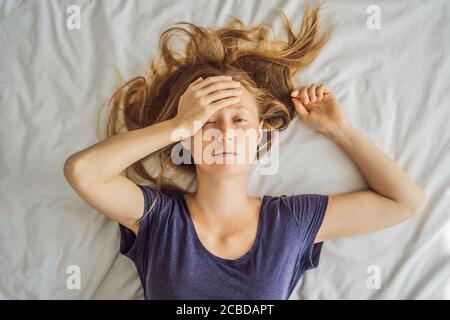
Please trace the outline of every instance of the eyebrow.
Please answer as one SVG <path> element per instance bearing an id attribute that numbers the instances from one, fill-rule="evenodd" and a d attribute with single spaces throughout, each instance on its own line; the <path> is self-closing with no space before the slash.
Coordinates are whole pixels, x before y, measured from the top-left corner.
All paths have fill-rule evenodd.
<path id="1" fill-rule="evenodd" d="M 249 109 L 241 105 L 236 106 L 238 107 L 226 108 L 220 110 L 224 110 L 227 113 L 226 109 L 230 110 L 228 112 L 237 112 L 242 110 L 246 111 L 246 113 L 250 115 L 253 113 Z M 215 114 L 208 119 L 208 121 L 213 120 L 216 116 Z"/>
<path id="2" fill-rule="evenodd" d="M 246 107 L 242 105 L 237 105 L 239 106 L 227 107 L 221 110 L 224 110 L 224 112 L 234 112 L 232 111 L 237 112 L 243 110 L 248 113 L 250 114 L 252 113 L 251 110 L 250 110 Z"/>
<path id="3" fill-rule="evenodd" d="M 238 105 L 237 107 L 233 107 L 232 109 L 239 110 L 245 110 L 249 112 L 251 111 L 246 107 L 242 105 Z"/>

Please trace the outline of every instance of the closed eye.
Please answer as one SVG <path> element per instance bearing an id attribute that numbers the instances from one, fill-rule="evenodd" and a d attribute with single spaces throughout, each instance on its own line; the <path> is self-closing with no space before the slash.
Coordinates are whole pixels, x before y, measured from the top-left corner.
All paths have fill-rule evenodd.
<path id="1" fill-rule="evenodd" d="M 233 120 L 236 122 L 245 122 L 248 120 L 240 118 L 238 119 Z M 213 121 L 207 121 L 209 122 L 205 122 L 205 125 L 209 124 L 213 124 L 217 122 Z"/>

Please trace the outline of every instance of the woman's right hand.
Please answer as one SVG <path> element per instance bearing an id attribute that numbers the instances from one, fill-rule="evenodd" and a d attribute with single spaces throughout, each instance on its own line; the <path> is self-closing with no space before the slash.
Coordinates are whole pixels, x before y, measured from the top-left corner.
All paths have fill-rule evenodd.
<path id="1" fill-rule="evenodd" d="M 236 103 L 240 101 L 240 97 L 243 91 L 240 87 L 240 82 L 232 81 L 232 76 L 215 76 L 204 79 L 200 77 L 191 83 L 180 98 L 178 106 L 178 112 L 174 119 L 180 126 L 188 130 L 192 137 L 208 120 L 215 112 L 222 108 Z M 200 122 L 195 127 L 194 124 L 196 121 Z"/>

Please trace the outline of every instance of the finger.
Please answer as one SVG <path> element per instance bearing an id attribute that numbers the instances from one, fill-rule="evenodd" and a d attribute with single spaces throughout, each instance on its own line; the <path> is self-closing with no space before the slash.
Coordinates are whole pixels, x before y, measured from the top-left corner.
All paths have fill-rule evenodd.
<path id="1" fill-rule="evenodd" d="M 206 100 L 205 100 L 207 104 L 225 98 L 236 96 L 240 96 L 242 95 L 244 91 L 241 89 L 226 89 L 224 90 L 219 90 L 212 93 L 206 96 Z"/>
<path id="2" fill-rule="evenodd" d="M 208 77 L 199 83 L 195 85 L 194 86 L 195 89 L 200 89 L 205 87 L 213 83 L 220 81 L 226 81 L 231 82 L 232 78 L 231 76 L 211 76 L 213 77 Z"/>
<path id="3" fill-rule="evenodd" d="M 309 113 L 306 109 L 302 102 L 299 99 L 295 98 L 291 98 L 292 102 L 293 101 L 296 111 L 298 112 L 299 116 L 302 120 L 302 121 L 306 121 L 307 117 Z"/>
<path id="4" fill-rule="evenodd" d="M 198 83 L 204 79 L 201 77 L 200 77 L 195 80 L 196 81 L 191 82 L 190 86 L 194 85 L 194 84 Z"/>
<path id="5" fill-rule="evenodd" d="M 291 93 L 291 97 L 297 97 L 299 95 L 300 91 L 297 89 L 293 90 Z"/>
<path id="6" fill-rule="evenodd" d="M 312 84 L 308 89 L 308 92 L 309 98 L 311 102 L 315 102 L 316 100 L 316 90 L 317 86 L 316 84 Z"/>
<path id="7" fill-rule="evenodd" d="M 220 90 L 237 88 L 241 86 L 241 83 L 237 81 L 224 81 L 222 80 L 218 82 L 213 82 L 213 83 L 207 86 L 197 90 L 201 96 L 205 96 L 210 94 L 216 91 Z"/>
<path id="8" fill-rule="evenodd" d="M 304 104 L 308 104 L 309 103 L 309 99 L 307 89 L 308 89 L 306 86 L 304 87 L 300 90 L 300 96 L 301 100 Z"/>
<path id="9" fill-rule="evenodd" d="M 324 92 L 328 89 L 326 87 L 324 84 L 320 84 L 318 87 L 316 93 L 317 91 L 317 97 L 321 100 L 323 97 Z"/>
<path id="10" fill-rule="evenodd" d="M 240 100 L 240 96 L 233 96 L 235 97 L 231 97 L 219 100 L 209 105 L 211 107 L 212 113 L 212 114 L 218 110 L 219 110 L 225 107 L 238 103 Z"/>

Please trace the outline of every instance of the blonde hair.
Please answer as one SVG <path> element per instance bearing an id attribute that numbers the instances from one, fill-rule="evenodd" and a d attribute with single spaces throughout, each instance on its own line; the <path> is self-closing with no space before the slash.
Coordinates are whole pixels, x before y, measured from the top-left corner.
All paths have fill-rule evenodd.
<path id="1" fill-rule="evenodd" d="M 110 109 L 106 131 L 107 139 L 118 134 L 123 126 L 129 131 L 149 126 L 172 118 L 177 114 L 178 101 L 190 83 L 200 76 L 204 78 L 220 75 L 231 75 L 234 80 L 240 81 L 254 97 L 257 103 L 259 120 L 263 120 L 263 129 L 269 131 L 286 129 L 295 114 L 295 109 L 289 95 L 294 88 L 292 83 L 294 75 L 300 70 L 308 66 L 318 55 L 330 37 L 331 27 L 322 36 L 319 31 L 319 12 L 322 4 L 305 8 L 300 30 L 297 34 L 283 11 L 279 11 L 288 40 L 271 39 L 270 34 L 271 26 L 265 23 L 249 28 L 239 19 L 233 16 L 231 22 L 222 27 L 204 28 L 191 23 L 182 21 L 163 32 L 160 38 L 161 55 L 158 59 L 152 58 L 150 62 L 150 71 L 147 77 L 137 76 L 120 86 L 108 101 Z M 126 169 L 126 176 L 134 181 L 136 176 L 157 185 L 157 197 L 162 186 L 186 193 L 189 191 L 174 183 L 172 179 L 165 176 L 166 169 L 171 168 L 180 173 L 195 174 L 195 163 L 174 165 L 170 156 L 175 142 L 138 161 Z M 158 176 L 154 177 L 146 169 L 143 164 L 149 156 L 156 156 L 160 169 Z M 184 54 L 170 48 L 171 38 L 182 35 L 187 38 Z M 270 134 L 268 140 L 270 149 Z"/>

